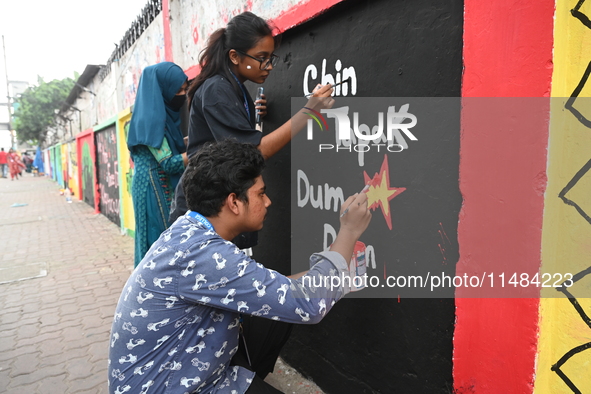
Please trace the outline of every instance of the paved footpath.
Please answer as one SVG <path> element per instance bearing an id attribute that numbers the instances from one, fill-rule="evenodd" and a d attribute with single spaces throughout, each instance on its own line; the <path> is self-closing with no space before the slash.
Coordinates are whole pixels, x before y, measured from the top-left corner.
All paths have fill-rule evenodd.
<path id="1" fill-rule="evenodd" d="M 0 393 L 37 393 L 92 394 L 107 393 L 107 363 L 109 334 L 113 313 L 122 288 L 133 267 L 133 238 L 121 234 L 118 227 L 85 203 L 74 197 L 72 203 L 67 203 L 65 197 L 60 194 L 58 184 L 45 177 L 35 177 L 28 174 L 16 181 L 0 178 Z M 280 361 L 267 380 L 286 393 L 295 394 L 323 393 L 314 384 L 304 379 L 291 368 Z"/>

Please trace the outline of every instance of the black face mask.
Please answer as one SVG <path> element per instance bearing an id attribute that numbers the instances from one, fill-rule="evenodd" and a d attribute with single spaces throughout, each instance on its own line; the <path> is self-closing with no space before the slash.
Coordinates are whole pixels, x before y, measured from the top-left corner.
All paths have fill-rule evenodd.
<path id="1" fill-rule="evenodd" d="M 175 95 L 170 101 L 168 104 L 168 108 L 169 107 L 175 111 L 179 111 L 182 107 L 186 99 L 186 95 Z"/>

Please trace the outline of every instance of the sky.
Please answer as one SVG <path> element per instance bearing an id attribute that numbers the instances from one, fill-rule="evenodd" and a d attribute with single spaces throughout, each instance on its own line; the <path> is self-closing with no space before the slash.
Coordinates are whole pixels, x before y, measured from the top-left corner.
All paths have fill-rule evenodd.
<path id="1" fill-rule="evenodd" d="M 9 81 L 27 81 L 32 84 L 37 84 L 37 76 L 41 76 L 45 82 L 68 77 L 74 78 L 74 72 L 82 73 L 87 64 L 104 65 L 115 48 L 149 0 L 0 0 L 0 35 L 4 36 L 4 41 L 6 56 L 6 70 L 4 66 L 4 51 L 0 48 L 2 58 L 0 62 L 0 102 L 6 102 L 6 73 Z"/>

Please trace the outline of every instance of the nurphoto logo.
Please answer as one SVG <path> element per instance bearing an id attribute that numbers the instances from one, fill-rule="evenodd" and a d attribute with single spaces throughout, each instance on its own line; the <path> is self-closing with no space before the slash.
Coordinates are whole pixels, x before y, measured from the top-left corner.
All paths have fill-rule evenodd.
<path id="1" fill-rule="evenodd" d="M 349 106 L 327 109 L 323 109 L 319 112 L 307 107 L 303 107 L 310 112 L 304 112 L 309 118 L 307 124 L 307 140 L 313 140 L 315 124 L 322 131 L 329 131 L 329 126 L 326 118 L 335 119 L 335 144 L 319 143 L 319 151 L 328 150 L 355 152 L 368 152 L 373 149 L 379 151 L 385 149 L 390 152 L 401 152 L 408 147 L 407 139 L 411 141 L 418 141 L 417 137 L 409 130 L 417 125 L 417 117 L 408 111 L 409 104 L 404 104 L 397 112 L 394 106 L 389 106 L 385 116 L 383 112 L 377 112 L 377 124 L 370 128 L 367 124 L 359 123 L 359 112 L 353 112 L 353 121 L 352 128 L 349 113 Z"/>

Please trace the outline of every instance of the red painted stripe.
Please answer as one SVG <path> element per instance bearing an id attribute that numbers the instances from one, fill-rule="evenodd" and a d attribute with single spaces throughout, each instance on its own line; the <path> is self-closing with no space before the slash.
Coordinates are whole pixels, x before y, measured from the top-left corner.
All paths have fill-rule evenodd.
<path id="1" fill-rule="evenodd" d="M 516 102 L 509 99 L 497 104 L 497 114 L 482 115 L 482 103 L 468 100 L 463 105 L 460 160 L 460 187 L 464 201 L 458 228 L 460 259 L 457 265 L 457 275 L 476 272 L 534 272 L 539 270 L 547 152 L 549 100 L 537 99 Z M 554 0 L 523 2 L 516 0 L 483 1 L 479 0 L 465 0 L 463 97 L 545 97 L 550 95 Z M 456 326 L 454 336 L 454 385 L 457 393 L 532 393 L 537 345 L 539 299 L 535 298 L 461 298 L 466 292 L 458 290 L 456 302 Z"/>
<path id="2" fill-rule="evenodd" d="M 190 80 L 194 78 L 199 74 L 200 70 L 201 69 L 199 64 L 197 64 L 185 70 L 184 71 L 188 78 Z"/>
<path id="3" fill-rule="evenodd" d="M 305 3 L 296 5 L 289 9 L 283 12 L 278 16 L 270 21 L 277 29 L 279 34 L 287 30 L 314 18 L 315 17 L 323 13 L 330 8 L 344 0 L 311 0 Z"/>
<path id="4" fill-rule="evenodd" d="M 165 61 L 174 62 L 173 58 L 173 54 L 172 39 L 170 25 L 170 19 L 169 0 L 162 0 L 163 29 L 165 57 Z"/>

